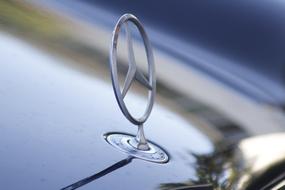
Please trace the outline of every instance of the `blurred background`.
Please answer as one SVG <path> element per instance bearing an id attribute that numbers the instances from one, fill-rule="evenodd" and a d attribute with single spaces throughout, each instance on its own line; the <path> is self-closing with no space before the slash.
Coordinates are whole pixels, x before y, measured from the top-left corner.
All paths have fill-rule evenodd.
<path id="1" fill-rule="evenodd" d="M 106 81 L 110 81 L 108 62 L 109 52 L 112 30 L 119 16 L 125 13 L 134 13 L 142 22 L 154 47 L 158 84 L 158 102 L 165 104 L 171 109 L 182 108 L 181 114 L 202 127 L 213 129 L 209 135 L 223 137 L 231 141 L 236 141 L 247 136 L 277 132 L 285 130 L 285 53 L 285 26 L 283 22 L 285 17 L 285 4 L 281 1 L 250 1 L 242 0 L 233 2 L 223 1 L 216 2 L 212 1 L 141 1 L 137 2 L 124 0 L 95 1 L 89 0 L 76 1 L 60 0 L 14 0 L 6 1 L 2 0 L 0 4 L 0 30 L 1 45 L 6 47 L 5 40 L 7 36 L 20 39 L 31 44 L 38 49 L 45 52 L 57 59 L 64 60 L 59 62 L 87 75 L 99 77 Z M 135 48 L 136 56 L 139 65 L 146 64 L 144 49 L 137 31 L 132 31 L 136 36 Z M 126 52 L 121 51 L 119 55 L 122 73 L 126 72 L 125 68 L 127 57 Z M 6 63 L 4 58 L 0 58 L 2 64 Z M 137 92 L 139 87 L 134 87 Z"/>

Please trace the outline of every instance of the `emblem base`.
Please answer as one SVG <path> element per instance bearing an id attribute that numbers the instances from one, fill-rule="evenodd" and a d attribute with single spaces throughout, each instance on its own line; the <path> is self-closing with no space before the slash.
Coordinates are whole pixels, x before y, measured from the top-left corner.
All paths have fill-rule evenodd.
<path id="1" fill-rule="evenodd" d="M 132 135 L 123 133 L 109 133 L 104 135 L 104 138 L 109 144 L 123 152 L 124 152 L 134 157 L 144 160 L 157 163 L 167 163 L 169 159 L 169 157 L 166 152 L 162 148 L 155 144 L 149 141 L 148 142 L 148 147 L 150 147 L 146 150 L 141 150 L 137 148 L 133 145 L 133 141 L 134 142 L 136 137 Z"/>

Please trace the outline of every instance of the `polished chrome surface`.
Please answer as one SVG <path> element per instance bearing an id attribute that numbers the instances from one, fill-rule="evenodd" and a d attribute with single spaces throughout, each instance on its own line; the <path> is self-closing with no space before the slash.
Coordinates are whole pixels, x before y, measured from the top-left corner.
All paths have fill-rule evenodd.
<path id="1" fill-rule="evenodd" d="M 138 142 L 134 136 L 132 135 L 121 133 L 109 133 L 111 134 L 107 134 L 104 136 L 106 141 L 116 148 L 134 157 L 142 159 L 147 161 L 159 163 L 164 163 L 168 162 L 169 158 L 165 151 L 157 145 L 151 142 L 148 142 L 148 147 L 150 147 L 146 150 L 143 150 L 138 148 Z"/>
<path id="2" fill-rule="evenodd" d="M 155 73 L 154 60 L 151 45 L 146 33 L 142 25 L 138 19 L 134 15 L 130 14 L 124 14 L 118 21 L 113 31 L 112 42 L 110 53 L 110 62 L 111 72 L 113 87 L 117 101 L 119 105 L 121 110 L 126 117 L 129 121 L 136 125 L 142 125 L 146 121 L 150 114 L 153 106 L 155 96 L 156 86 Z M 133 117 L 125 105 L 124 98 L 134 80 L 136 80 L 145 87 L 149 90 L 148 99 L 148 105 L 142 117 L 138 118 Z M 145 47 L 147 57 L 148 65 L 148 77 L 146 78 L 142 72 L 137 68 L 134 54 L 132 38 L 131 32 L 128 25 L 128 21 L 134 23 L 138 29 L 143 39 Z M 122 92 L 121 92 L 119 83 L 117 65 L 117 48 L 120 31 L 123 26 L 125 27 L 128 50 L 128 62 L 129 66 L 126 78 L 124 84 Z"/>
<path id="3" fill-rule="evenodd" d="M 147 151 L 151 150 L 151 146 L 148 144 L 144 134 L 144 128 L 143 124 L 147 119 L 151 113 L 154 102 L 156 87 L 155 73 L 154 60 L 151 45 L 146 33 L 142 25 L 138 19 L 134 15 L 130 14 L 123 14 L 118 21 L 113 31 L 111 51 L 110 52 L 110 62 L 112 81 L 114 92 L 118 103 L 121 110 L 127 119 L 134 124 L 138 125 L 138 129 L 137 136 L 133 138 L 130 142 L 137 150 Z M 147 107 L 143 116 L 139 118 L 135 118 L 128 110 L 125 104 L 124 99 L 132 84 L 136 80 L 143 86 L 148 89 L 148 103 Z M 145 47 L 147 57 L 148 65 L 148 77 L 146 78 L 142 72 L 138 68 L 136 64 L 133 46 L 132 36 L 131 32 L 129 28 L 128 22 L 134 23 L 138 29 L 143 39 Z M 117 61 L 117 48 L 120 31 L 123 26 L 125 27 L 126 36 L 128 49 L 128 62 L 129 68 L 125 80 L 122 92 L 121 93 L 118 76 Z M 130 150 L 123 148 L 129 144 L 125 144 L 119 149 L 127 151 L 125 150 Z M 149 160 L 148 156 L 146 156 L 145 160 Z M 164 158 L 160 162 L 165 162 Z M 115 145 L 114 144 L 108 141 L 111 145 Z M 162 153 L 166 156 L 167 157 L 166 153 Z M 157 151 L 164 151 L 157 149 Z M 124 140 L 122 143 L 126 143 Z M 142 155 L 137 157 L 143 157 Z M 155 146 L 152 147 L 156 148 Z"/>

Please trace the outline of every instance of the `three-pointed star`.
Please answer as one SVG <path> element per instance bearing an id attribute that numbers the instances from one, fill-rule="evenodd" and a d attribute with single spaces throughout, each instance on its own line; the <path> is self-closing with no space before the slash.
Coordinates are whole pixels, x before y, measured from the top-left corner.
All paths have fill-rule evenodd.
<path id="1" fill-rule="evenodd" d="M 135 78 L 140 84 L 141 84 L 150 90 L 152 90 L 152 86 L 149 83 L 148 79 L 144 76 L 142 72 L 138 70 L 136 64 L 135 60 L 133 47 L 131 33 L 128 26 L 128 23 L 125 23 L 126 38 L 127 42 L 128 50 L 128 64 L 129 66 L 126 78 L 124 84 L 122 93 L 122 97 L 124 98 L 129 89 L 131 85 Z"/>

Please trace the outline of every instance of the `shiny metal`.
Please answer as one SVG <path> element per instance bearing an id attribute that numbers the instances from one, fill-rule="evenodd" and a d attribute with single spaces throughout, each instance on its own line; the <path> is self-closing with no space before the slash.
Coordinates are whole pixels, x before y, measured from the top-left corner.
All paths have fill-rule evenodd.
<path id="1" fill-rule="evenodd" d="M 151 45 L 146 33 L 142 25 L 138 19 L 134 15 L 130 14 L 124 14 L 119 20 L 116 25 L 113 31 L 112 42 L 110 54 L 110 64 L 111 72 L 113 87 L 116 98 L 121 110 L 126 117 L 131 122 L 136 125 L 142 125 L 146 121 L 150 114 L 153 106 L 156 90 L 156 84 L 155 73 L 154 60 Z M 134 80 L 136 80 L 141 84 L 146 87 L 149 91 L 148 96 L 148 105 L 144 113 L 140 118 L 136 118 L 131 115 L 127 108 L 125 104 L 124 99 L 130 87 Z M 128 22 L 134 23 L 138 29 L 142 37 L 145 47 L 147 57 L 148 65 L 148 77 L 146 78 L 142 72 L 138 70 L 135 59 L 133 48 L 132 36 L 128 26 Z M 128 64 L 129 66 L 126 78 L 124 84 L 122 92 L 121 92 L 118 78 L 117 63 L 117 48 L 119 35 L 120 31 L 123 26 L 125 27 L 126 35 L 128 50 Z"/>
<path id="2" fill-rule="evenodd" d="M 151 45 L 146 33 L 142 25 L 138 19 L 134 15 L 130 14 L 124 14 L 119 20 L 116 25 L 113 31 L 112 42 L 110 54 L 110 64 L 112 80 L 113 87 L 116 98 L 120 108 L 122 112 L 129 121 L 138 126 L 138 132 L 136 138 L 132 140 L 133 146 L 140 150 L 149 150 L 150 148 L 145 137 L 143 129 L 143 124 L 149 116 L 153 107 L 155 95 L 156 87 L 154 60 Z M 143 115 L 139 118 L 134 118 L 128 110 L 125 104 L 124 99 L 134 80 L 136 80 L 142 85 L 148 89 L 148 104 L 146 109 Z M 128 22 L 133 22 L 138 29 L 142 37 L 145 47 L 147 57 L 148 65 L 148 77 L 146 78 L 142 72 L 138 70 L 135 59 L 133 47 L 132 36 L 131 32 L 129 28 Z M 123 86 L 123 90 L 121 91 L 118 78 L 117 61 L 117 48 L 120 31 L 123 26 L 125 27 L 126 37 L 128 49 L 128 64 L 129 66 L 126 78 Z"/>
<path id="3" fill-rule="evenodd" d="M 132 135 L 121 133 L 112 133 L 104 135 L 106 141 L 113 146 L 118 149 L 134 157 L 138 158 L 152 162 L 160 163 L 164 163 L 168 162 L 169 158 L 167 154 L 157 145 L 151 142 L 148 143 L 148 147 L 150 147 L 146 150 L 136 148 L 140 145 L 136 144 L 136 138 Z"/>
<path id="4" fill-rule="evenodd" d="M 130 144 L 137 148 L 141 150 L 147 150 L 151 148 L 149 147 L 146 139 L 144 134 L 143 125 L 139 125 L 138 127 L 138 131 L 135 139 L 134 137 L 130 142 Z"/>
<path id="5" fill-rule="evenodd" d="M 138 131 L 136 137 L 126 134 L 121 133 L 107 134 L 105 136 L 105 140 L 110 144 L 116 148 L 137 158 L 153 162 L 162 163 L 166 163 L 169 159 L 168 155 L 158 146 L 152 143 L 148 143 L 145 137 L 143 128 L 143 124 L 147 119 L 151 112 L 154 102 L 156 86 L 155 75 L 154 60 L 152 51 L 151 46 L 145 31 L 138 19 L 134 15 L 126 14 L 121 17 L 117 23 L 113 32 L 112 42 L 112 46 L 110 54 L 110 63 L 112 80 L 114 92 L 118 103 L 121 110 L 128 120 L 134 124 L 138 126 Z M 138 118 L 133 117 L 128 110 L 125 104 L 124 99 L 134 80 L 136 80 L 142 85 L 148 89 L 148 105 L 142 117 Z M 137 67 L 134 54 L 132 38 L 128 23 L 129 21 L 133 22 L 138 29 L 143 39 L 145 47 L 148 63 L 148 76 L 147 79 L 144 75 Z M 122 26 L 125 26 L 127 44 L 128 48 L 128 64 L 129 66 L 126 78 L 124 84 L 122 92 L 121 92 L 118 80 L 117 61 L 117 47 L 119 34 Z"/>

